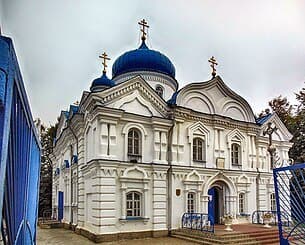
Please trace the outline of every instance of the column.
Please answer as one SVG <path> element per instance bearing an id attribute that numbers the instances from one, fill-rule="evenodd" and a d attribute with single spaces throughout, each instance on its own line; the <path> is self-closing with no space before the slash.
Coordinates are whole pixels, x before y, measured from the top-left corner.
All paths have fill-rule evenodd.
<path id="1" fill-rule="evenodd" d="M 116 124 L 113 124 L 113 123 L 109 125 L 109 155 L 113 158 L 114 158 L 118 155 L 116 149 L 117 144 L 116 139 Z"/>
<path id="2" fill-rule="evenodd" d="M 156 130 L 154 132 L 154 158 L 153 162 L 154 162 L 158 163 L 160 159 L 160 147 L 161 149 L 160 140 L 161 140 L 160 137 L 160 131 Z"/>
<path id="3" fill-rule="evenodd" d="M 121 219 L 126 219 L 126 188 L 124 184 L 122 184 L 121 191 L 122 198 L 121 215 Z"/>
<path id="4" fill-rule="evenodd" d="M 208 215 L 208 207 L 209 197 L 208 195 L 204 195 L 203 197 L 202 195 L 202 199 L 201 212 L 203 213 L 207 213 Z"/>
<path id="5" fill-rule="evenodd" d="M 108 127 L 107 123 L 103 122 L 101 124 L 100 141 L 100 149 L 99 153 L 103 156 L 107 156 L 108 146 Z"/>
<path id="6" fill-rule="evenodd" d="M 143 216 L 144 218 L 148 218 L 148 205 L 149 201 L 148 194 L 148 189 L 149 191 L 148 185 L 146 182 L 144 185 L 144 212 Z"/>
<path id="7" fill-rule="evenodd" d="M 152 191 L 152 220 L 153 230 L 166 230 L 167 228 L 167 203 L 166 172 L 167 169 L 163 168 L 161 169 L 155 169 L 153 174 Z"/>
<path id="8" fill-rule="evenodd" d="M 185 144 L 183 135 L 185 135 L 181 133 L 182 131 L 182 123 L 177 123 L 177 128 L 178 132 L 177 130 L 178 142 L 178 163 L 182 163 L 183 161 L 184 150 L 184 146 Z"/>
<path id="9" fill-rule="evenodd" d="M 256 147 L 255 140 L 255 136 L 252 136 L 252 142 L 253 156 L 252 160 L 253 162 L 253 166 L 251 166 L 255 169 L 257 165 L 256 156 Z"/>
<path id="10" fill-rule="evenodd" d="M 201 212 L 201 202 L 200 198 L 201 194 L 201 191 L 197 190 L 196 195 L 196 212 Z"/>
<path id="11" fill-rule="evenodd" d="M 177 124 L 176 124 L 173 129 L 172 136 L 172 146 L 171 144 L 172 152 L 172 164 L 177 164 L 178 160 L 178 128 Z"/>
<path id="12" fill-rule="evenodd" d="M 161 148 L 160 146 L 161 152 L 160 151 L 161 156 L 160 159 L 162 163 L 166 163 L 167 159 L 166 160 L 167 154 L 167 134 L 164 130 L 162 133 L 161 131 L 161 140 L 160 138 Z"/>

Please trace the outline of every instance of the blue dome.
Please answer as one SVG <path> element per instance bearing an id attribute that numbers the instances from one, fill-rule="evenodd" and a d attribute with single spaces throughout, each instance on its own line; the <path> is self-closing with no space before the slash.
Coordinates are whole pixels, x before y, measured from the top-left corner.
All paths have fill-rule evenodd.
<path id="1" fill-rule="evenodd" d="M 150 50 L 146 45 L 144 40 L 141 45 L 138 49 L 126 52 L 118 58 L 117 58 L 112 67 L 112 74 L 113 78 L 120 75 L 124 73 L 136 71 L 150 71 L 162 73 L 167 75 L 175 79 L 175 68 L 171 61 L 164 55 L 159 52 L 154 50 Z"/>
<path id="2" fill-rule="evenodd" d="M 107 77 L 106 72 L 103 72 L 103 75 L 101 77 L 94 80 L 93 80 L 92 84 L 90 88 L 91 91 L 95 91 L 101 88 L 110 87 L 114 86 L 115 84 L 112 80 Z"/>

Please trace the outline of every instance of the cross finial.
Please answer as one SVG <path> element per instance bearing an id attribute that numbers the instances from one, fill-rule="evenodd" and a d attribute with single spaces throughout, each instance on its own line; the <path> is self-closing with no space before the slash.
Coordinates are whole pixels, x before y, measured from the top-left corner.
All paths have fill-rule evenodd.
<path id="1" fill-rule="evenodd" d="M 139 22 L 138 23 L 141 27 L 140 31 L 142 32 L 142 36 L 141 38 L 143 42 L 144 40 L 145 42 L 147 33 L 145 29 L 145 28 L 149 28 L 147 21 L 144 19 L 143 19 Z"/>
<path id="2" fill-rule="evenodd" d="M 215 56 L 213 56 L 207 61 L 211 63 L 210 67 L 212 68 L 212 77 L 214 78 L 216 75 L 216 70 L 215 66 L 216 66 L 219 64 L 215 61 L 217 60 L 213 57 Z"/>
<path id="3" fill-rule="evenodd" d="M 99 56 L 99 58 L 103 59 L 102 65 L 103 63 L 103 73 L 106 73 L 106 68 L 107 66 L 106 61 L 109 60 L 110 60 L 110 59 L 106 53 L 104 52 L 103 54 Z"/>

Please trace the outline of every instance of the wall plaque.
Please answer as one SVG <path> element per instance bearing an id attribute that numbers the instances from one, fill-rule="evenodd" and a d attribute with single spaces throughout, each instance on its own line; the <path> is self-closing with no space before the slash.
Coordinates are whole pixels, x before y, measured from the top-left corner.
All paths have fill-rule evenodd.
<path id="1" fill-rule="evenodd" d="M 224 169 L 225 165 L 225 158 L 219 157 L 217 158 L 216 159 L 216 167 L 219 169 Z"/>

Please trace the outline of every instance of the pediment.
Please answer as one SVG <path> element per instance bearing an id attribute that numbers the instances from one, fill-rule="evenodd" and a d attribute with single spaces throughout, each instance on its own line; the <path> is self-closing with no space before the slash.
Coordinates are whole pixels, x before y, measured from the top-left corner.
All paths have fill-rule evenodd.
<path id="1" fill-rule="evenodd" d="M 99 96 L 102 97 L 102 102 L 104 106 L 117 109 L 121 109 L 127 112 L 135 114 L 140 115 L 151 117 L 151 116 L 162 117 L 166 117 L 167 113 L 167 106 L 166 102 L 155 93 L 155 92 L 143 78 L 139 76 L 137 76 L 112 88 L 107 90 L 100 93 Z"/>
<path id="2" fill-rule="evenodd" d="M 61 112 L 59 120 L 58 127 L 56 134 L 56 138 L 59 138 L 60 135 L 63 130 L 66 126 L 66 119 L 67 121 L 66 113 L 65 111 L 61 111 Z"/>
<path id="3" fill-rule="evenodd" d="M 272 139 L 278 141 L 290 141 L 292 137 L 292 135 L 281 120 L 276 113 L 272 113 L 274 114 L 265 122 L 261 125 L 261 129 L 260 136 L 262 136 L 267 138 L 268 136 L 266 135 L 264 136 L 263 133 L 266 129 L 268 127 L 268 123 L 270 122 L 275 125 L 275 126 L 277 129 L 272 135 Z"/>
<path id="4" fill-rule="evenodd" d="M 135 92 L 121 100 L 120 100 L 113 106 L 120 109 L 123 109 L 124 111 L 136 114 L 147 116 L 161 116 L 159 112 L 155 110 L 154 109 L 152 105 L 142 98 L 138 91 L 135 91 Z"/>
<path id="5" fill-rule="evenodd" d="M 122 174 L 121 179 L 125 178 L 142 179 L 147 179 L 148 177 L 146 171 L 144 169 L 137 166 L 133 166 L 135 167 L 130 167 L 124 170 L 123 175 Z"/>
<path id="6" fill-rule="evenodd" d="M 233 119 L 241 121 L 251 122 L 255 123 L 255 119 L 254 114 L 252 110 L 247 101 L 227 87 L 227 86 L 219 76 L 209 81 L 196 83 L 192 83 L 186 86 L 179 91 L 176 102 L 178 106 L 189 108 L 196 111 L 209 114 L 216 114 L 232 118 Z"/>

